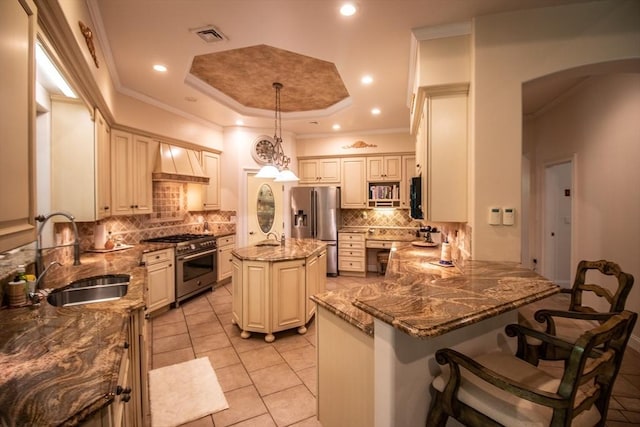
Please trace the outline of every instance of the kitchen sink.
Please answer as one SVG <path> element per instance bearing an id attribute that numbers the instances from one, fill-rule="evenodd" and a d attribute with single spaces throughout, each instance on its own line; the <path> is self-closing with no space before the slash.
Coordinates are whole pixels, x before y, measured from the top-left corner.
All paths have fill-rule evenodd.
<path id="1" fill-rule="evenodd" d="M 119 299 L 127 293 L 130 279 L 130 275 L 119 274 L 97 276 L 76 280 L 65 287 L 55 290 L 47 296 L 47 301 L 54 306 L 63 307 L 84 304 L 110 301 Z"/>
<path id="2" fill-rule="evenodd" d="M 264 240 L 255 244 L 255 246 L 280 246 L 281 244 L 280 242 L 273 240 Z"/>

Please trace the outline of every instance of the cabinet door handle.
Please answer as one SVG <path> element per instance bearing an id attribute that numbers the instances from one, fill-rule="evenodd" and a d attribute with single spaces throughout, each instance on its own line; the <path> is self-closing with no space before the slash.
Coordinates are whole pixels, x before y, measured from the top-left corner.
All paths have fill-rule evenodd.
<path id="1" fill-rule="evenodd" d="M 172 267 L 172 264 L 169 264 L 168 267 Z"/>

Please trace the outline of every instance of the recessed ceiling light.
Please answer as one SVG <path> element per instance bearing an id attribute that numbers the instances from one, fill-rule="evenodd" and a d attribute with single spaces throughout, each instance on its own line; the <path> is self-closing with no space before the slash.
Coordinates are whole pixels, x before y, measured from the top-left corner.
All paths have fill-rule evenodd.
<path id="1" fill-rule="evenodd" d="M 167 71 L 167 67 L 163 65 L 159 64 L 156 64 L 152 66 L 155 71 L 161 72 L 165 72 Z"/>
<path id="2" fill-rule="evenodd" d="M 372 83 L 373 81 L 373 77 L 369 75 L 366 75 L 361 78 L 361 83 L 365 85 L 368 85 Z"/>
<path id="3" fill-rule="evenodd" d="M 375 115 L 379 115 L 381 112 L 382 111 L 378 108 L 374 108 L 371 110 L 371 114 Z"/>
<path id="4" fill-rule="evenodd" d="M 332 130 L 340 130 L 341 128 L 340 124 L 333 124 L 332 128 L 334 129 Z"/>
<path id="5" fill-rule="evenodd" d="M 239 126 L 243 126 L 244 124 L 243 120 L 239 119 L 237 120 L 236 120 L 235 124 Z"/>
<path id="6" fill-rule="evenodd" d="M 355 14 L 356 12 L 356 8 L 354 4 L 350 3 L 345 3 L 342 7 L 341 5 L 340 11 L 341 15 L 346 16 L 351 16 Z"/>

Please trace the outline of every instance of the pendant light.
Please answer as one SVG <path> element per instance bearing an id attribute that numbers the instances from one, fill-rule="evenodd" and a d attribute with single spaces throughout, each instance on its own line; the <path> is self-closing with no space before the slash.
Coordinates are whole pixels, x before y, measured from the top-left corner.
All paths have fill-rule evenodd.
<path id="1" fill-rule="evenodd" d="M 284 152 L 282 147 L 281 128 L 282 130 L 281 119 L 280 92 L 283 86 L 280 82 L 274 82 L 272 86 L 275 90 L 275 121 L 274 142 L 273 146 L 267 154 L 269 158 L 269 163 L 261 168 L 256 177 L 261 178 L 275 178 L 275 182 L 296 182 L 300 180 L 288 167 L 291 160 Z"/>

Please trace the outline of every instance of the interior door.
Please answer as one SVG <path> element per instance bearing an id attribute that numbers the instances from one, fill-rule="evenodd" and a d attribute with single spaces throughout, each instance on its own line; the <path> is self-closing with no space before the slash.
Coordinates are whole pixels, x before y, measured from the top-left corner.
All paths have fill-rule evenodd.
<path id="1" fill-rule="evenodd" d="M 271 179 L 256 178 L 254 174 L 249 174 L 247 180 L 247 244 L 251 245 L 266 239 L 269 233 L 275 233 L 279 238 L 284 231 L 283 214 L 283 199 L 284 185 L 275 182 Z M 273 235 L 268 237 L 273 239 Z"/>
<path id="2" fill-rule="evenodd" d="M 571 262 L 571 228 L 572 208 L 571 204 L 572 182 L 572 162 L 566 162 L 545 167 L 544 202 L 544 242 L 543 275 L 557 284 L 566 288 L 570 287 L 570 278 L 572 269 Z"/>

